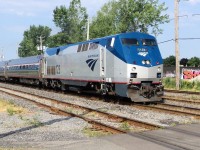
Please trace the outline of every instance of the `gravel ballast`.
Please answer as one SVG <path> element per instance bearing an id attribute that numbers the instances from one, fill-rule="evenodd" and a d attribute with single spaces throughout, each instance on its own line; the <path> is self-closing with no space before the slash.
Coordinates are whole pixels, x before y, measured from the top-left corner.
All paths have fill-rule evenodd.
<path id="1" fill-rule="evenodd" d="M 10 116 L 6 113 L 0 113 L 0 135 L 1 133 L 0 147 L 5 147 L 9 145 L 15 147 L 31 147 L 35 148 L 36 145 L 41 146 L 42 143 L 56 142 L 61 142 L 66 141 L 66 143 L 74 143 L 84 141 L 89 139 L 81 132 L 84 128 L 89 126 L 86 122 L 80 119 L 76 118 L 65 117 L 56 115 L 44 110 L 41 108 L 36 106 L 29 102 L 24 101 L 7 95 L 2 93 L 1 94 L 0 98 L 10 101 L 14 101 L 18 105 L 22 106 L 28 109 L 31 113 L 23 114 L 22 116 L 16 115 Z M 173 126 L 179 124 L 193 123 L 200 122 L 192 117 L 186 116 L 180 116 L 147 110 L 142 110 L 129 106 L 110 103 L 105 102 L 101 101 L 96 101 L 89 99 L 84 98 L 80 96 L 61 94 L 31 88 L 1 83 L 0 84 L 1 87 L 10 87 L 8 88 L 24 91 L 38 95 L 44 96 L 46 97 L 68 102 L 95 109 L 97 109 L 126 117 L 164 126 Z M 30 124 L 30 120 L 39 121 L 43 125 L 34 128 L 33 124 L 34 123 Z"/>
<path id="2" fill-rule="evenodd" d="M 26 113 L 22 113 L 13 115 L 10 115 L 6 112 L 0 112 L 0 148 L 18 148 L 22 149 L 31 148 L 43 148 L 46 146 L 42 143 L 47 143 L 53 141 L 61 142 L 66 141 L 69 143 L 72 143 L 88 139 L 82 132 L 83 129 L 88 126 L 88 123 L 78 118 L 74 118 L 66 116 L 60 116 L 55 114 L 51 114 L 50 112 L 39 107 L 30 102 L 21 99 L 15 98 L 3 93 L 0 93 L 0 99 L 2 99 L 14 103 L 19 106 L 25 107 L 28 111 Z"/>

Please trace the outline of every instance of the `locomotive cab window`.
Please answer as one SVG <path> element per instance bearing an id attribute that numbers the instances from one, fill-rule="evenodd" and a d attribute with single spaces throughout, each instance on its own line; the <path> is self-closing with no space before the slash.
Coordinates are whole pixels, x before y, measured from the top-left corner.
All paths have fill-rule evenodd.
<path id="1" fill-rule="evenodd" d="M 145 46 L 157 46 L 157 42 L 153 39 L 142 39 L 142 45 Z"/>
<path id="2" fill-rule="evenodd" d="M 130 46 L 132 46 L 137 45 L 135 46 L 139 45 L 138 40 L 133 38 L 122 38 L 121 40 L 123 45 Z"/>

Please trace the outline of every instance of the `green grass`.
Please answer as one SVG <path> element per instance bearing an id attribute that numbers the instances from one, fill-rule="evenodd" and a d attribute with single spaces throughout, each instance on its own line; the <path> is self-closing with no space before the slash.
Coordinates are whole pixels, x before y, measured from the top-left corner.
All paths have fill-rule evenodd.
<path id="1" fill-rule="evenodd" d="M 20 117 L 18 118 L 26 122 L 26 124 L 37 127 L 41 126 L 45 126 L 44 125 L 41 121 L 40 122 L 37 116 L 34 116 L 34 117 L 30 119 L 31 118 L 26 118 L 21 115 L 17 116 Z"/>
<path id="2" fill-rule="evenodd" d="M 17 113 L 16 109 L 15 111 L 14 108 L 9 107 L 8 109 L 7 107 L 7 112 L 9 116 L 12 116 Z"/>
<path id="3" fill-rule="evenodd" d="M 163 78 L 163 81 L 162 82 L 165 88 L 174 89 L 176 86 L 175 78 Z"/>
<path id="4" fill-rule="evenodd" d="M 41 121 L 37 120 L 39 119 L 34 117 L 33 119 L 29 120 L 29 124 L 36 127 L 43 126 L 44 125 Z"/>
<path id="5" fill-rule="evenodd" d="M 27 110 L 19 106 L 17 106 L 12 102 L 7 102 L 4 100 L 0 100 L 0 112 L 6 112 L 9 114 L 7 115 L 13 116 L 11 115 L 19 114 L 27 112 Z"/>
<path id="6" fill-rule="evenodd" d="M 96 130 L 92 128 L 85 128 L 82 130 L 82 134 L 83 132 L 86 136 L 91 137 L 99 137 L 107 135 L 110 135 L 111 133 L 100 131 L 102 130 Z"/>
<path id="7" fill-rule="evenodd" d="M 194 81 L 184 80 L 180 80 L 180 90 L 193 91 L 200 92 L 200 81 Z M 163 78 L 163 81 L 162 82 L 165 88 L 168 89 L 176 89 L 176 83 L 175 78 L 174 78 L 166 77 L 168 78 Z"/>
<path id="8" fill-rule="evenodd" d="M 120 129 L 127 131 L 131 130 L 130 129 L 130 126 L 128 122 L 123 122 L 120 127 Z"/>

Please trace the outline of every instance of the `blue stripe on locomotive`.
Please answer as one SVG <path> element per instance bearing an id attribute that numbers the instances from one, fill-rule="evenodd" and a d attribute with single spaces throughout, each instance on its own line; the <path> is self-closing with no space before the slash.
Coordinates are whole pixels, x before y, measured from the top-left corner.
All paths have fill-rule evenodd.
<path id="1" fill-rule="evenodd" d="M 163 62 L 158 46 L 146 46 L 142 45 L 142 39 L 151 39 L 156 40 L 154 37 L 148 34 L 137 32 L 133 32 L 129 33 L 124 33 L 111 36 L 109 36 L 88 41 L 84 42 L 80 42 L 75 44 L 71 44 L 63 46 L 51 48 L 46 49 L 46 53 L 49 57 L 50 56 L 56 55 L 57 51 L 62 51 L 71 46 L 73 46 L 88 43 L 93 43 L 98 42 L 101 46 L 105 47 L 105 45 L 107 49 L 117 57 L 123 61 L 129 64 L 133 64 L 141 66 L 150 67 L 162 64 Z M 123 38 L 133 38 L 138 40 L 139 44 L 138 46 L 127 46 L 122 44 L 121 39 Z M 108 41 L 112 38 L 116 38 L 115 39 L 114 47 L 110 47 L 107 45 Z M 145 50 L 148 52 L 144 55 L 140 55 L 143 53 L 138 50 L 140 49 Z M 152 63 L 148 64 L 143 64 L 142 61 L 144 60 L 148 60 Z"/>

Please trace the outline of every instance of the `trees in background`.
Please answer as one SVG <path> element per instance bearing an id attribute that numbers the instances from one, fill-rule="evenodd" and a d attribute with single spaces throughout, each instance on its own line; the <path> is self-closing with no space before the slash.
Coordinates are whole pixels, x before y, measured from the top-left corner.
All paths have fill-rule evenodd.
<path id="1" fill-rule="evenodd" d="M 167 9 L 164 3 L 159 3 L 159 0 L 111 0 L 102 7 L 100 11 L 97 12 L 97 16 L 92 19 L 90 30 L 90 38 L 96 38 L 106 36 L 113 34 L 134 31 L 139 31 L 147 33 L 153 33 L 155 36 L 163 32 L 159 27 L 159 25 L 168 22 L 169 18 L 168 15 L 163 13 Z M 37 40 L 37 36 L 44 36 L 45 44 L 49 47 L 53 47 L 87 40 L 86 39 L 86 35 L 88 16 L 86 8 L 81 6 L 81 0 L 71 0 L 69 7 L 64 6 L 56 7 L 53 12 L 53 21 L 57 27 L 59 27 L 61 31 L 55 35 L 49 36 L 51 29 L 45 26 L 45 33 L 37 31 L 42 29 L 35 29 L 36 27 L 34 25 L 28 30 L 24 32 L 24 40 L 20 43 L 19 52 L 20 57 L 23 57 L 32 55 L 36 55 L 40 53 L 36 50 Z"/>
<path id="2" fill-rule="evenodd" d="M 46 26 L 44 26 L 38 25 L 40 26 L 31 25 L 29 30 L 24 31 L 23 37 L 24 35 L 24 37 L 22 41 L 19 45 L 18 52 L 18 56 L 21 57 L 31 56 L 41 54 L 41 53 L 42 52 L 37 50 L 37 46 L 39 46 L 39 37 L 42 36 L 43 44 L 46 44 L 47 40 L 50 35 L 51 30 L 50 28 Z"/>
<path id="3" fill-rule="evenodd" d="M 185 58 L 182 58 L 180 61 L 180 65 L 191 67 L 199 67 L 200 65 L 200 58 L 196 57 L 193 57 L 189 59 Z M 164 59 L 164 66 L 168 67 L 171 66 L 175 66 L 175 58 L 176 60 L 175 56 L 170 56 Z"/>
<path id="4" fill-rule="evenodd" d="M 172 55 L 168 57 L 163 60 L 164 66 L 168 66 L 167 67 L 171 66 L 175 66 L 176 61 L 175 60 L 175 56 L 172 56 Z"/>
<path id="5" fill-rule="evenodd" d="M 196 57 L 191 57 L 193 58 L 189 59 L 188 64 L 187 62 L 188 66 L 195 67 L 199 67 L 200 65 L 200 58 Z"/>
<path id="6" fill-rule="evenodd" d="M 23 57 L 41 54 L 41 53 L 42 52 L 37 50 L 38 41 L 38 37 L 41 36 L 43 37 L 43 44 L 47 46 L 48 47 L 53 47 L 63 45 L 67 45 L 65 44 L 86 40 L 86 30 L 87 20 L 88 16 L 86 12 L 86 8 L 81 6 L 81 4 L 80 0 L 72 0 L 70 3 L 69 9 L 64 6 L 56 7 L 54 11 L 53 12 L 53 17 L 54 17 L 53 21 L 57 27 L 59 27 L 61 31 L 58 33 L 54 35 L 50 36 L 51 30 L 49 27 L 45 26 L 40 26 L 36 27 L 35 25 L 30 26 L 30 29 L 24 32 L 24 37 L 18 49 L 18 56 Z"/>
<path id="7" fill-rule="evenodd" d="M 182 58 L 180 61 L 180 65 L 184 66 L 185 68 L 187 66 L 188 60 L 187 58 Z"/>
<path id="8" fill-rule="evenodd" d="M 94 38 L 99 37 L 106 36 L 111 34 L 127 32 L 134 31 L 138 31 L 148 33 L 152 33 L 155 35 L 162 33 L 162 31 L 159 27 L 160 24 L 163 24 L 169 21 L 169 17 L 168 15 L 163 13 L 167 8 L 165 7 L 165 3 L 159 4 L 159 0 L 112 0 L 107 3 L 102 7 L 100 11 L 97 12 L 97 16 L 93 18 L 91 25 L 90 37 Z"/>
<path id="9" fill-rule="evenodd" d="M 69 43 L 73 43 L 86 40 L 87 28 L 87 23 L 88 15 L 86 11 L 86 8 L 81 6 L 81 1 L 79 0 L 72 0 L 70 3 L 69 9 L 64 6 L 56 7 L 54 11 L 53 12 L 53 17 L 54 17 L 53 21 L 57 27 L 61 28 L 61 32 L 54 36 L 52 36 L 50 40 L 51 46 L 54 46 L 61 45 Z M 51 44 L 54 43 L 56 44 Z"/>

